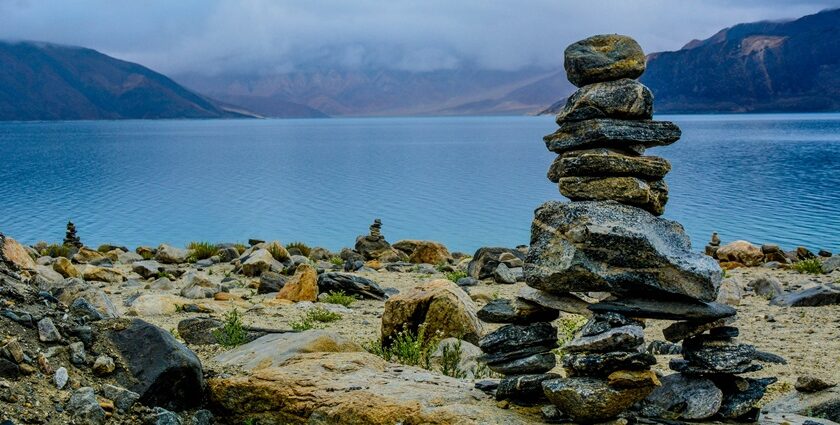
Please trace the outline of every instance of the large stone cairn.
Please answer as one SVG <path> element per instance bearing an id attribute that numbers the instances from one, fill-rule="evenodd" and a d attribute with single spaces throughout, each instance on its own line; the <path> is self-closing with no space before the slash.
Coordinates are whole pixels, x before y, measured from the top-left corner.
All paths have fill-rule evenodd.
<path id="1" fill-rule="evenodd" d="M 572 202 L 549 201 L 535 211 L 530 248 L 523 268 L 528 286 L 512 302 L 495 302 L 482 315 L 507 324 L 479 341 L 489 368 L 504 375 L 495 396 L 525 405 L 551 402 L 563 417 L 579 423 L 602 422 L 623 414 L 668 418 L 702 419 L 716 415 L 728 419 L 746 417 L 770 380 L 735 379 L 736 374 L 757 370 L 755 347 L 735 342 L 739 330 L 731 326 L 736 310 L 715 302 L 723 272 L 712 258 L 692 251 L 690 241 L 681 224 L 657 217 L 664 212 L 668 189 L 663 179 L 671 165 L 661 157 L 643 156 L 647 148 L 671 144 L 680 138 L 680 128 L 668 121 L 652 121 L 653 97 L 650 90 L 636 80 L 645 71 L 645 55 L 634 39 L 619 35 L 599 35 L 574 43 L 565 50 L 565 66 L 569 80 L 579 87 L 557 116 L 558 130 L 544 138 L 547 148 L 558 155 L 547 175 Z M 646 318 L 678 321 L 664 330 L 665 338 L 673 342 L 683 341 L 683 359 L 672 361 L 670 367 L 679 373 L 660 379 L 649 369 L 657 360 L 645 351 L 644 332 Z M 550 322 L 560 311 L 586 315 L 590 317 L 574 339 L 561 348 L 565 377 L 549 372 L 555 365 L 556 330 Z M 703 388 L 709 397 L 693 397 Z"/>

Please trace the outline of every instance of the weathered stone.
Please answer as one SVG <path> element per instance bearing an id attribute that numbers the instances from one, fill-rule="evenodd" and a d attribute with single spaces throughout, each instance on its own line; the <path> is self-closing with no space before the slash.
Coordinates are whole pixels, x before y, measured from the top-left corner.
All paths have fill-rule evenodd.
<path id="1" fill-rule="evenodd" d="M 795 414 L 819 418 L 836 422 L 840 422 L 840 386 L 835 386 L 824 390 L 812 393 L 808 393 L 793 391 L 764 405 L 761 409 L 762 415 L 776 413 Z"/>
<path id="2" fill-rule="evenodd" d="M 615 351 L 606 353 L 567 353 L 563 355 L 562 360 L 563 367 L 565 368 L 570 376 L 607 376 L 615 371 L 624 370 L 644 370 L 657 363 L 655 358 L 652 354 L 635 351 L 631 352 L 621 352 Z"/>
<path id="3" fill-rule="evenodd" d="M 717 385 L 722 389 L 723 393 L 722 403 L 717 415 L 727 419 L 736 419 L 744 417 L 752 412 L 758 413 L 755 406 L 763 397 L 768 386 L 778 380 L 774 378 L 753 379 L 751 378 L 737 379 L 747 388 L 741 388 L 732 381 L 736 380 L 730 379 L 719 379 Z"/>
<path id="4" fill-rule="evenodd" d="M 80 278 L 81 274 L 78 270 L 72 263 L 70 260 L 64 257 L 57 257 L 51 267 L 62 276 L 66 278 Z"/>
<path id="5" fill-rule="evenodd" d="M 176 410 L 186 409 L 199 405 L 203 398 L 204 379 L 201 364 L 196 355 L 176 340 L 169 332 L 138 319 L 134 319 L 130 321 L 118 320 L 103 322 L 102 333 L 113 346 L 113 352 L 118 353 L 121 359 L 119 368 L 114 373 L 115 380 L 130 390 L 140 394 L 140 402 L 149 406 L 161 406 Z"/>
<path id="6" fill-rule="evenodd" d="M 270 252 L 266 249 L 257 249 L 247 255 L 243 256 L 241 267 L 242 273 L 246 276 L 253 277 L 258 276 L 262 273 L 269 270 L 276 261 Z"/>
<path id="7" fill-rule="evenodd" d="M 695 367 L 723 373 L 735 373 L 742 368 L 751 364 L 755 357 L 755 347 L 747 344 L 737 344 L 725 341 L 708 340 L 701 335 L 686 339 L 683 343 L 683 356 L 691 365 Z"/>
<path id="8" fill-rule="evenodd" d="M 509 352 L 528 347 L 545 347 L 545 351 L 549 351 L 557 346 L 557 329 L 553 327 L 550 323 L 542 322 L 539 322 L 528 325 L 506 325 L 486 335 L 480 340 L 478 345 L 485 353 L 492 354 L 500 352 Z"/>
<path id="9" fill-rule="evenodd" d="M 0 378 L 13 379 L 17 379 L 20 375 L 20 367 L 16 364 L 4 358 L 0 357 Z"/>
<path id="10" fill-rule="evenodd" d="M 51 319 L 46 317 L 38 321 L 37 325 L 39 336 L 39 340 L 42 342 L 57 342 L 63 339 L 61 335 Z"/>
<path id="11" fill-rule="evenodd" d="M 682 320 L 686 319 L 699 321 L 712 320 L 733 316 L 737 313 L 732 307 L 716 303 L 707 303 L 696 301 L 670 301 L 664 302 L 658 299 L 638 298 L 622 298 L 620 299 L 608 299 L 594 304 L 590 304 L 588 308 L 595 312 L 617 312 L 632 317 L 673 320 Z"/>
<path id="12" fill-rule="evenodd" d="M 106 416 L 105 412 L 100 406 L 96 398 L 93 387 L 83 387 L 74 391 L 66 405 L 65 408 L 78 423 L 91 424 L 91 425 L 104 424 L 106 420 Z"/>
<path id="13" fill-rule="evenodd" d="M 749 267 L 757 266 L 763 263 L 764 255 L 759 247 L 743 240 L 738 240 L 722 246 L 716 252 L 717 258 L 722 261 L 737 262 L 745 265 Z"/>
<path id="14" fill-rule="evenodd" d="M 657 216 L 663 214 L 668 198 L 668 191 L 667 186 L 663 180 L 647 181 L 634 177 L 561 177 L 558 182 L 560 193 L 573 201 L 602 201 L 611 200 L 643 209 Z"/>
<path id="15" fill-rule="evenodd" d="M 272 293 L 279 292 L 285 284 L 286 278 L 278 273 L 267 271 L 260 274 L 260 282 L 257 291 L 258 294 Z"/>
<path id="16" fill-rule="evenodd" d="M 365 349 L 356 342 L 335 333 L 323 330 L 308 330 L 297 333 L 269 334 L 216 356 L 215 361 L 223 365 L 239 367 L 245 370 L 251 370 L 282 366 L 287 360 L 301 353 L 352 352 L 361 352 Z"/>
<path id="17" fill-rule="evenodd" d="M 72 259 L 77 263 L 85 264 L 90 263 L 94 264 L 107 258 L 101 253 L 97 251 L 90 249 L 86 247 L 82 247 L 74 254 Z"/>
<path id="18" fill-rule="evenodd" d="M 731 278 L 727 278 L 722 281 L 719 287 L 716 302 L 723 305 L 736 306 L 740 305 L 743 295 L 743 291 L 739 280 Z"/>
<path id="19" fill-rule="evenodd" d="M 608 384 L 613 387 L 620 388 L 626 388 L 649 387 L 661 385 L 656 373 L 650 370 L 636 370 L 632 371 L 620 370 L 609 374 L 607 378 Z"/>
<path id="20" fill-rule="evenodd" d="M 797 391 L 807 393 L 811 393 L 821 391 L 835 386 L 835 384 L 830 383 L 826 382 L 821 379 L 817 377 L 811 376 L 799 376 L 796 381 L 794 386 Z"/>
<path id="21" fill-rule="evenodd" d="M 147 279 L 153 277 L 157 277 L 163 269 L 163 266 L 158 261 L 152 260 L 144 260 L 132 263 L 132 271 Z"/>
<path id="22" fill-rule="evenodd" d="M 559 317 L 559 311 L 554 309 L 550 309 L 518 298 L 512 301 L 507 299 L 500 299 L 492 300 L 477 312 L 477 317 L 487 323 L 509 323 L 526 324 L 534 322 L 549 322 L 554 320 Z"/>
<path id="23" fill-rule="evenodd" d="M 622 351 L 631 351 L 644 344 L 644 333 L 641 327 L 634 325 L 629 325 L 614 328 L 599 334 L 591 336 L 579 336 L 567 343 L 563 347 L 564 351 L 572 353 L 577 352 L 599 352 Z"/>
<path id="24" fill-rule="evenodd" d="M 493 273 L 493 278 L 495 282 L 503 284 L 512 284 L 516 283 L 516 277 L 504 263 L 500 263 L 496 268 Z"/>
<path id="25" fill-rule="evenodd" d="M 386 301 L 382 319 L 381 332 L 382 340 L 388 343 L 398 332 L 405 331 L 416 333 L 421 325 L 425 326 L 425 336 L 430 337 L 436 335 L 444 338 L 453 337 L 465 340 L 474 344 L 478 343 L 479 336 L 483 333 L 483 327 L 477 316 L 475 305 L 466 293 L 451 281 L 443 279 L 439 279 L 418 286 L 391 297 Z"/>
<path id="26" fill-rule="evenodd" d="M 544 352 L 531 355 L 523 358 L 519 358 L 508 361 L 493 363 L 487 365 L 492 371 L 506 375 L 511 375 L 530 374 L 547 372 L 555 367 L 556 363 L 556 357 L 554 353 L 550 352 Z"/>
<path id="27" fill-rule="evenodd" d="M 551 309 L 584 316 L 589 316 L 593 313 L 588 309 L 589 303 L 574 294 L 568 293 L 553 294 L 527 286 L 525 286 L 518 292 L 517 297 L 526 301 Z"/>
<path id="28" fill-rule="evenodd" d="M 95 361 L 92 367 L 92 371 L 97 375 L 101 376 L 105 376 L 110 374 L 114 371 L 116 367 L 114 361 L 110 356 L 104 355 L 99 355 Z"/>
<path id="29" fill-rule="evenodd" d="M 450 372 L 456 372 L 465 379 L 472 379 L 476 378 L 476 373 L 480 371 L 480 367 L 478 360 L 482 354 L 481 349 L 477 346 L 461 339 L 453 338 L 445 338 L 439 342 L 437 347 L 433 353 L 429 356 L 430 360 L 430 366 L 434 369 L 443 370 L 446 366 Z M 453 366 L 452 361 L 454 355 L 457 355 L 457 364 Z"/>
<path id="30" fill-rule="evenodd" d="M 709 379 L 688 377 L 681 374 L 671 374 L 661 379 L 661 386 L 657 387 L 642 403 L 641 414 L 648 417 L 670 419 L 700 420 L 711 417 L 720 409 L 723 398 L 723 392 Z"/>
<path id="31" fill-rule="evenodd" d="M 395 251 L 383 236 L 363 235 L 356 238 L 355 251 L 362 255 L 365 260 L 372 260 L 377 259 L 385 261 L 385 257 L 392 255 Z"/>
<path id="32" fill-rule="evenodd" d="M 406 247 L 409 242 L 411 243 L 412 247 L 411 251 L 406 253 L 408 256 L 408 261 L 415 264 L 419 264 L 423 263 L 436 265 L 448 263 L 452 257 L 446 246 L 440 243 L 432 241 L 400 241 L 392 247 L 396 249 L 402 250 L 401 247 Z"/>
<path id="33" fill-rule="evenodd" d="M 676 322 L 664 328 L 662 332 L 666 340 L 673 342 L 677 342 L 690 337 L 701 334 L 706 331 L 724 326 L 734 322 L 734 317 L 724 318 L 708 321 L 692 321 Z"/>
<path id="34" fill-rule="evenodd" d="M 569 81 L 579 87 L 594 83 L 625 78 L 635 79 L 642 75 L 646 66 L 646 59 L 643 51 L 637 42 L 628 36 L 610 34 L 593 36 L 569 45 L 564 52 L 564 65 Z"/>
<path id="35" fill-rule="evenodd" d="M 653 156 L 631 156 L 604 148 L 568 152 L 561 155 L 558 160 L 553 163 L 548 178 L 556 183 L 561 177 L 578 176 L 613 177 L 627 176 L 640 178 L 646 180 L 660 180 L 670 171 L 671 167 L 668 161 L 662 158 Z"/>
<path id="36" fill-rule="evenodd" d="M 160 244 L 155 253 L 155 259 L 159 262 L 165 264 L 177 264 L 186 262 L 188 252 L 185 250 L 165 244 Z"/>
<path id="37" fill-rule="evenodd" d="M 325 293 L 336 291 L 343 292 L 347 294 L 357 296 L 368 299 L 384 300 L 388 297 L 385 292 L 378 284 L 371 280 L 357 275 L 339 273 L 335 272 L 322 273 L 318 277 L 318 287 L 320 292 Z"/>
<path id="38" fill-rule="evenodd" d="M 120 271 L 116 269 L 88 265 L 84 267 L 82 274 L 85 280 L 90 281 L 97 281 L 113 283 L 118 283 L 122 282 L 126 279 L 124 274 Z"/>
<path id="39" fill-rule="evenodd" d="M 542 381 L 543 389 L 548 399 L 562 411 L 570 416 L 575 422 L 588 423 L 602 422 L 612 418 L 648 396 L 654 387 L 620 388 L 610 387 L 606 380 L 586 377 L 573 377 Z"/>
<path id="40" fill-rule="evenodd" d="M 720 368 L 712 369 L 702 367 L 694 364 L 684 359 L 680 359 L 674 358 L 669 361 L 669 368 L 686 376 L 714 376 L 722 374 L 727 374 L 732 375 L 758 371 L 762 369 L 763 365 L 752 363 L 744 363 L 728 367 L 725 369 Z"/>
<path id="41" fill-rule="evenodd" d="M 640 320 L 629 318 L 616 312 L 606 312 L 604 313 L 596 314 L 588 320 L 580 330 L 579 332 L 580 336 L 589 337 L 601 334 L 610 330 L 611 329 L 628 325 L 633 325 L 644 328 L 645 324 Z"/>
<path id="42" fill-rule="evenodd" d="M 129 410 L 140 397 L 140 395 L 124 388 L 109 384 L 104 384 L 101 388 L 102 396 L 113 401 L 115 406 L 119 411 L 126 412 Z"/>
<path id="43" fill-rule="evenodd" d="M 529 406 L 544 403 L 546 400 L 542 385 L 543 381 L 560 378 L 560 375 L 551 373 L 545 373 L 543 374 L 532 374 L 512 376 L 505 377 L 500 381 L 495 394 L 497 400 L 509 400 L 517 404 Z"/>
<path id="44" fill-rule="evenodd" d="M 307 264 L 302 264 L 297 267 L 294 275 L 290 278 L 276 296 L 277 299 L 286 299 L 294 302 L 305 301 L 317 301 L 318 291 L 318 279 L 316 270 L 311 266 Z"/>
<path id="45" fill-rule="evenodd" d="M 484 247 L 477 250 L 469 263 L 467 272 L 469 276 L 479 280 L 492 277 L 496 269 L 500 263 L 504 263 L 509 267 L 516 267 L 521 266 L 525 256 L 519 251 L 515 249 L 496 247 Z"/>
<path id="46" fill-rule="evenodd" d="M 211 318 L 196 317 L 192 317 L 180 321 L 177 326 L 178 334 L 182 340 L 188 344 L 195 345 L 206 345 L 218 343 L 213 332 L 223 327 L 223 323 L 219 320 Z"/>
<path id="47" fill-rule="evenodd" d="M 0 263 L 7 262 L 13 270 L 30 270 L 35 269 L 36 263 L 28 253 L 26 249 L 22 245 L 12 238 L 4 235 L 0 232 Z"/>
<path id="48" fill-rule="evenodd" d="M 605 118 L 563 123 L 554 133 L 542 137 L 548 150 L 560 154 L 570 151 L 597 148 L 614 148 L 628 150 L 638 155 L 643 155 L 645 148 L 670 145 L 681 137 L 680 128 L 670 121 L 655 121 L 645 120 L 641 121 L 610 119 Z"/>
<path id="49" fill-rule="evenodd" d="M 532 287 L 554 293 L 577 291 L 602 291 L 628 295 L 637 294 L 684 295 L 704 301 L 715 300 L 723 272 L 712 258 L 692 251 L 689 239 L 681 225 L 672 221 L 658 218 L 640 209 L 609 201 L 564 203 L 553 201 L 544 204 L 536 210 L 531 235 L 531 247 L 525 263 L 526 283 Z"/>
<path id="50" fill-rule="evenodd" d="M 590 84 L 582 87 L 569 97 L 564 107 L 556 116 L 556 122 L 561 125 L 568 121 L 577 121 L 596 118 L 611 118 L 635 120 L 651 119 L 653 110 L 653 96 L 650 90 L 642 84 L 635 80 L 627 78 L 617 80 Z"/>
<path id="51" fill-rule="evenodd" d="M 821 285 L 806 289 L 781 295 L 771 300 L 771 305 L 790 307 L 812 307 L 830 305 L 836 305 L 840 304 L 840 289 L 825 285 Z"/>
<path id="52" fill-rule="evenodd" d="M 827 274 L 832 272 L 836 270 L 840 270 L 840 255 L 835 255 L 822 261 L 822 271 Z"/>
<path id="53" fill-rule="evenodd" d="M 217 293 L 222 291 L 222 284 L 211 281 L 209 276 L 202 272 L 189 271 L 182 279 L 184 285 L 180 293 L 184 298 L 196 299 L 211 298 Z"/>

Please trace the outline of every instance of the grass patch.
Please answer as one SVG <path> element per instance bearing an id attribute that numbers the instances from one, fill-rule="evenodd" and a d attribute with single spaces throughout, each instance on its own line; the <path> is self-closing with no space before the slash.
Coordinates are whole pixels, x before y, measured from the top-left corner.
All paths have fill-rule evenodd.
<path id="1" fill-rule="evenodd" d="M 55 258 L 62 257 L 70 259 L 72 256 L 72 247 L 65 245 L 54 244 L 50 244 L 45 248 L 41 251 L 41 255 L 46 255 Z"/>
<path id="2" fill-rule="evenodd" d="M 445 273 L 446 278 L 451 281 L 456 283 L 459 279 L 464 278 L 468 276 L 466 271 L 458 270 L 457 271 L 449 272 Z"/>
<path id="3" fill-rule="evenodd" d="M 405 330 L 398 333 L 392 340 L 390 345 L 384 344 L 382 340 L 377 341 L 367 344 L 365 347 L 368 351 L 382 358 L 387 361 L 412 366 L 418 366 L 431 371 L 431 356 L 437 348 L 439 342 L 439 338 L 427 338 L 425 334 L 425 326 L 421 325 L 416 333 Z"/>
<path id="4" fill-rule="evenodd" d="M 337 256 L 334 256 L 330 258 L 329 262 L 334 265 L 338 265 L 340 266 L 344 264 L 344 260 Z"/>
<path id="5" fill-rule="evenodd" d="M 306 317 L 311 320 L 323 323 L 327 323 L 337 321 L 342 318 L 341 314 L 334 312 L 328 310 L 320 307 L 316 307 L 307 311 Z"/>
<path id="6" fill-rule="evenodd" d="M 215 245 L 205 241 L 195 241 L 190 243 L 187 247 L 191 252 L 190 257 L 195 261 L 206 259 L 211 257 L 217 253 L 218 249 Z"/>
<path id="7" fill-rule="evenodd" d="M 342 291 L 329 291 L 323 298 L 322 302 L 341 305 L 347 308 L 357 300 L 356 296 L 347 294 Z"/>
<path id="8" fill-rule="evenodd" d="M 305 318 L 299 321 L 294 321 L 290 323 L 291 329 L 297 332 L 300 332 L 312 329 L 316 327 L 316 324 L 312 321 Z"/>
<path id="9" fill-rule="evenodd" d="M 561 350 L 565 344 L 573 339 L 575 335 L 584 325 L 587 321 L 586 317 L 574 314 L 563 315 L 557 322 L 558 334 L 558 344 Z"/>
<path id="10" fill-rule="evenodd" d="M 139 254 L 143 260 L 150 260 L 154 259 L 154 255 L 152 252 L 148 251 L 143 251 Z"/>
<path id="11" fill-rule="evenodd" d="M 462 360 L 462 352 L 461 354 L 462 343 L 459 338 L 454 344 L 444 344 L 441 349 L 440 372 L 444 375 L 459 379 L 465 379 L 468 375 L 468 371 L 463 370 L 459 367 Z"/>
<path id="12" fill-rule="evenodd" d="M 232 246 L 236 249 L 239 254 L 240 255 L 241 255 L 247 250 L 247 246 L 245 244 L 241 243 L 236 243 Z"/>
<path id="13" fill-rule="evenodd" d="M 295 249 L 299 251 L 303 256 L 308 257 L 311 253 L 311 247 L 304 243 L 299 241 L 295 241 L 290 243 L 285 246 L 287 250 Z"/>
<path id="14" fill-rule="evenodd" d="M 816 258 L 803 260 L 793 263 L 792 268 L 796 271 L 800 273 L 815 274 L 822 274 L 822 264 L 820 260 Z"/>
<path id="15" fill-rule="evenodd" d="M 241 315 L 236 308 L 225 314 L 223 326 L 212 333 L 218 343 L 225 347 L 235 347 L 244 344 L 247 339 L 247 333 L 242 326 Z"/>

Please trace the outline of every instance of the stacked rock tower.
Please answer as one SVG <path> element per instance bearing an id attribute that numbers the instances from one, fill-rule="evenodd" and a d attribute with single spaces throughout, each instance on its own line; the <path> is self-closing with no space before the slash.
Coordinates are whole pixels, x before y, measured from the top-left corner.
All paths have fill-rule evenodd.
<path id="1" fill-rule="evenodd" d="M 660 218 L 669 197 L 664 178 L 671 166 L 662 158 L 644 155 L 647 148 L 672 144 L 680 138 L 680 128 L 668 121 L 652 121 L 653 97 L 650 90 L 636 80 L 645 71 L 645 56 L 640 46 L 631 38 L 619 35 L 597 35 L 570 45 L 565 52 L 565 66 L 569 80 L 579 87 L 556 117 L 560 129 L 544 138 L 547 148 L 558 155 L 547 176 L 571 202 L 548 201 L 535 211 L 530 248 L 524 265 L 527 287 L 509 306 L 509 315 L 493 315 L 497 322 L 510 323 L 479 341 L 489 368 L 505 375 L 496 392 L 497 398 L 528 404 L 550 401 L 560 416 L 578 423 L 599 423 L 623 414 L 673 419 L 748 418 L 770 380 L 736 379 L 735 375 L 761 368 L 752 361 L 760 356 L 754 347 L 736 342 L 735 309 L 715 302 L 723 273 L 713 258 L 692 251 L 689 239 L 680 223 Z M 683 358 L 672 361 L 669 367 L 678 372 L 660 379 L 650 368 L 657 360 L 644 350 L 645 319 L 675 320 L 663 333 L 672 342 L 683 341 Z M 565 377 L 549 372 L 556 361 L 548 354 L 555 329 L 550 323 L 551 312 L 562 311 L 590 316 L 574 339 L 561 349 Z M 705 389 L 707 397 L 692 396 Z"/>

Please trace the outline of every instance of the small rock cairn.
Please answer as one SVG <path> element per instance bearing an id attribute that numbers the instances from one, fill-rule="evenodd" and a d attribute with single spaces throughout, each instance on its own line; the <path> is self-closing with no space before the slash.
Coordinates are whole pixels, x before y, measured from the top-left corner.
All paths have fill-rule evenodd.
<path id="1" fill-rule="evenodd" d="M 66 228 L 66 234 L 62 245 L 77 247 L 75 248 L 81 248 L 83 245 L 80 239 L 77 234 L 75 226 L 71 221 L 68 221 Z"/>
<path id="2" fill-rule="evenodd" d="M 723 273 L 713 258 L 694 252 L 681 224 L 661 218 L 669 193 L 663 178 L 671 169 L 666 159 L 644 155 L 646 148 L 668 145 L 680 139 L 680 129 L 671 122 L 652 120 L 653 98 L 650 90 L 636 80 L 645 71 L 645 56 L 640 46 L 631 38 L 619 35 L 599 35 L 574 43 L 565 50 L 565 66 L 569 80 L 579 87 L 556 117 L 560 128 L 544 138 L 547 148 L 558 155 L 547 175 L 572 202 L 549 201 L 535 210 L 530 248 L 523 268 L 528 286 L 511 302 L 494 304 L 494 322 L 507 324 L 482 338 L 479 344 L 489 368 L 504 375 L 496 391 L 497 398 L 521 404 L 552 403 L 543 407 L 547 419 L 591 423 L 602 422 L 620 415 L 693 420 L 709 418 L 743 419 L 754 413 L 753 405 L 760 399 L 771 380 L 741 379 L 735 375 L 762 368 L 752 361 L 760 356 L 753 346 L 737 343 L 738 329 L 731 326 L 736 310 L 715 302 Z M 649 368 L 657 362 L 653 355 L 645 351 L 644 330 L 646 318 L 677 321 L 663 331 L 667 341 L 683 341 L 682 358 L 673 360 L 669 367 L 678 372 L 661 379 Z M 554 368 L 557 330 L 550 322 L 560 311 L 588 316 L 588 321 L 562 349 L 562 363 L 566 376 L 548 372 Z"/>
<path id="3" fill-rule="evenodd" d="M 370 232 L 369 236 L 378 239 L 382 238 L 381 231 L 382 224 L 381 219 L 376 218 L 370 228 Z"/>

